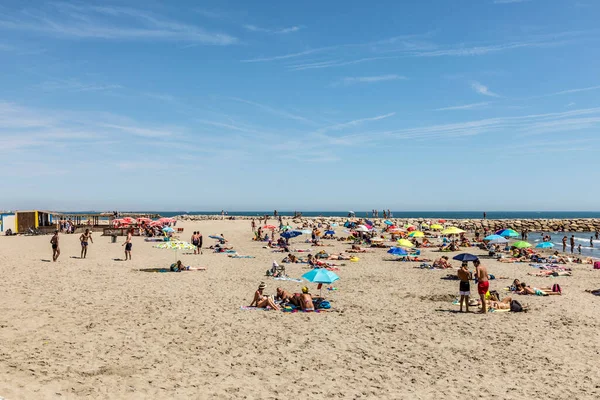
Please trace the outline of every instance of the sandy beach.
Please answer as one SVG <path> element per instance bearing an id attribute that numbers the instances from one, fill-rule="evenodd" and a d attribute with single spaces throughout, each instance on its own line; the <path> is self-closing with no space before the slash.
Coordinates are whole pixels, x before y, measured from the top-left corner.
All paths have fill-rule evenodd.
<path id="1" fill-rule="evenodd" d="M 237 260 L 205 249 L 202 255 L 185 254 L 181 251 L 158 249 L 138 236 L 133 239 L 132 261 L 114 261 L 123 258 L 122 236 L 116 244 L 96 232 L 86 260 L 79 259 L 79 234 L 60 235 L 61 256 L 55 264 L 51 260 L 50 236 L 0 237 L 0 270 L 2 278 L 2 311 L 0 315 L 0 397 L 7 399 L 203 399 L 362 398 L 423 399 L 492 398 L 596 399 L 600 397 L 600 329 L 600 298 L 584 291 L 600 288 L 600 272 L 589 265 L 570 264 L 574 276 L 551 278 L 527 276 L 537 271 L 527 264 L 506 264 L 482 257 L 490 273 L 512 279 L 491 281 L 491 288 L 502 292 L 516 277 L 533 286 L 562 285 L 563 296 L 519 296 L 518 300 L 531 307 L 528 313 L 459 314 L 452 303 L 458 294 L 458 282 L 440 279 L 455 272 L 461 263 L 452 260 L 453 270 L 426 270 L 415 268 L 419 263 L 393 261 L 383 248 L 359 256 L 361 261 L 341 265 L 335 291 L 323 291 L 333 308 L 322 313 L 287 313 L 274 311 L 240 310 L 240 306 L 249 305 L 260 281 L 266 282 L 266 294 L 274 294 L 277 286 L 296 293 L 305 283 L 277 281 L 264 275 L 274 259 L 279 263 L 285 255 L 261 248 L 265 243 L 253 242 L 249 220 L 178 222 L 184 229 L 181 239 L 188 241 L 193 230 L 203 232 L 205 248 L 214 242 L 207 235 L 223 233 L 239 254 L 256 256 Z M 173 273 L 145 273 L 137 269 L 169 266 L 179 258 L 188 266 L 208 268 L 204 271 Z M 286 264 L 288 276 L 298 278 L 309 269 L 306 264 Z M 350 247 L 344 242 L 326 241 L 333 246 L 314 249 L 340 253 Z M 299 238 L 292 239 L 292 248 L 311 248 Z M 426 249 L 422 256 L 434 259 L 442 254 Z M 484 255 L 482 250 L 467 249 L 475 255 Z M 307 284 L 313 293 L 318 292 L 315 284 Z"/>

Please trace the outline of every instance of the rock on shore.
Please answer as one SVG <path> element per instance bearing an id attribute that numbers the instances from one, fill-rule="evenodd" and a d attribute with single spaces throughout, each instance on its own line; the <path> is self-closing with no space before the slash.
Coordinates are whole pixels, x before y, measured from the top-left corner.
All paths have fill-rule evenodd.
<path id="1" fill-rule="evenodd" d="M 525 229 L 531 232 L 556 232 L 560 231 L 577 232 L 594 232 L 600 229 L 600 219 L 595 219 L 592 218 L 588 219 L 451 219 L 445 220 L 444 226 L 455 226 L 468 231 L 473 231 L 477 229 L 487 229 L 493 231 L 506 228 L 510 228 L 520 232 Z M 283 216 L 283 221 L 296 221 L 297 224 L 301 221 L 307 221 L 342 224 L 348 220 L 348 218 L 340 217 L 303 217 L 295 218 Z M 390 220 L 400 227 L 408 224 L 418 226 L 419 224 L 438 223 L 437 219 L 417 218 L 402 219 L 392 218 Z M 187 221 L 221 220 L 223 217 L 219 215 L 181 215 L 174 217 L 178 220 Z M 258 219 L 256 216 L 230 216 L 225 219 L 245 220 Z M 382 226 L 384 219 L 380 218 L 373 218 L 372 221 L 378 226 Z M 268 217 L 272 220 L 274 216 Z"/>

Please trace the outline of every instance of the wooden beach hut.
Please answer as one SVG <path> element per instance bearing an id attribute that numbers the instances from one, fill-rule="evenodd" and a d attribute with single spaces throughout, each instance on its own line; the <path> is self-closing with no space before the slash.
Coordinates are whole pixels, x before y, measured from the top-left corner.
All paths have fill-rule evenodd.
<path id="1" fill-rule="evenodd" d="M 56 213 L 48 211 L 32 210 L 25 211 L 17 211 L 15 214 L 15 228 L 14 232 L 19 233 L 27 233 L 29 229 L 39 229 L 45 231 L 50 231 L 54 225 L 54 217 Z"/>

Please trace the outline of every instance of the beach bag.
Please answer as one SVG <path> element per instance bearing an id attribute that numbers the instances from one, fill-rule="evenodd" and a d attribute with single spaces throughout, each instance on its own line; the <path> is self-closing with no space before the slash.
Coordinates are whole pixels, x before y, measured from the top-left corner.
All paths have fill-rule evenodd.
<path id="1" fill-rule="evenodd" d="M 600 269 L 600 261 L 595 261 L 594 263 L 594 267 L 592 268 L 596 269 Z"/>
<path id="2" fill-rule="evenodd" d="M 323 300 L 318 304 L 318 308 L 321 309 L 330 309 L 331 307 L 329 301 Z"/>
<path id="3" fill-rule="evenodd" d="M 561 288 L 559 284 L 554 284 L 552 287 L 552 292 L 561 293 L 562 293 L 562 292 Z"/>
<path id="4" fill-rule="evenodd" d="M 510 311 L 513 312 L 522 312 L 523 310 L 523 308 L 520 302 L 516 300 L 512 300 L 510 304 Z"/>

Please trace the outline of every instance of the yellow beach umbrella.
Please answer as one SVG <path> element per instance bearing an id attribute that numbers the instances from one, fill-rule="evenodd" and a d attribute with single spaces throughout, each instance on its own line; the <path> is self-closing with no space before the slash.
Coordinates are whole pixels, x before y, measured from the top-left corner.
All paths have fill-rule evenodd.
<path id="1" fill-rule="evenodd" d="M 445 235 L 454 234 L 459 234 L 465 232 L 465 231 L 456 227 L 450 227 L 440 232 Z"/>
<path id="2" fill-rule="evenodd" d="M 420 238 L 425 236 L 425 234 L 423 232 L 419 231 L 413 231 L 407 236 L 411 237 L 415 237 Z"/>
<path id="3" fill-rule="evenodd" d="M 396 241 L 400 247 L 413 248 L 414 246 L 414 244 L 408 240 L 404 239 L 400 239 Z"/>
<path id="4" fill-rule="evenodd" d="M 435 230 L 442 230 L 443 228 L 443 226 L 438 224 L 434 224 L 430 226 L 430 229 Z"/>

